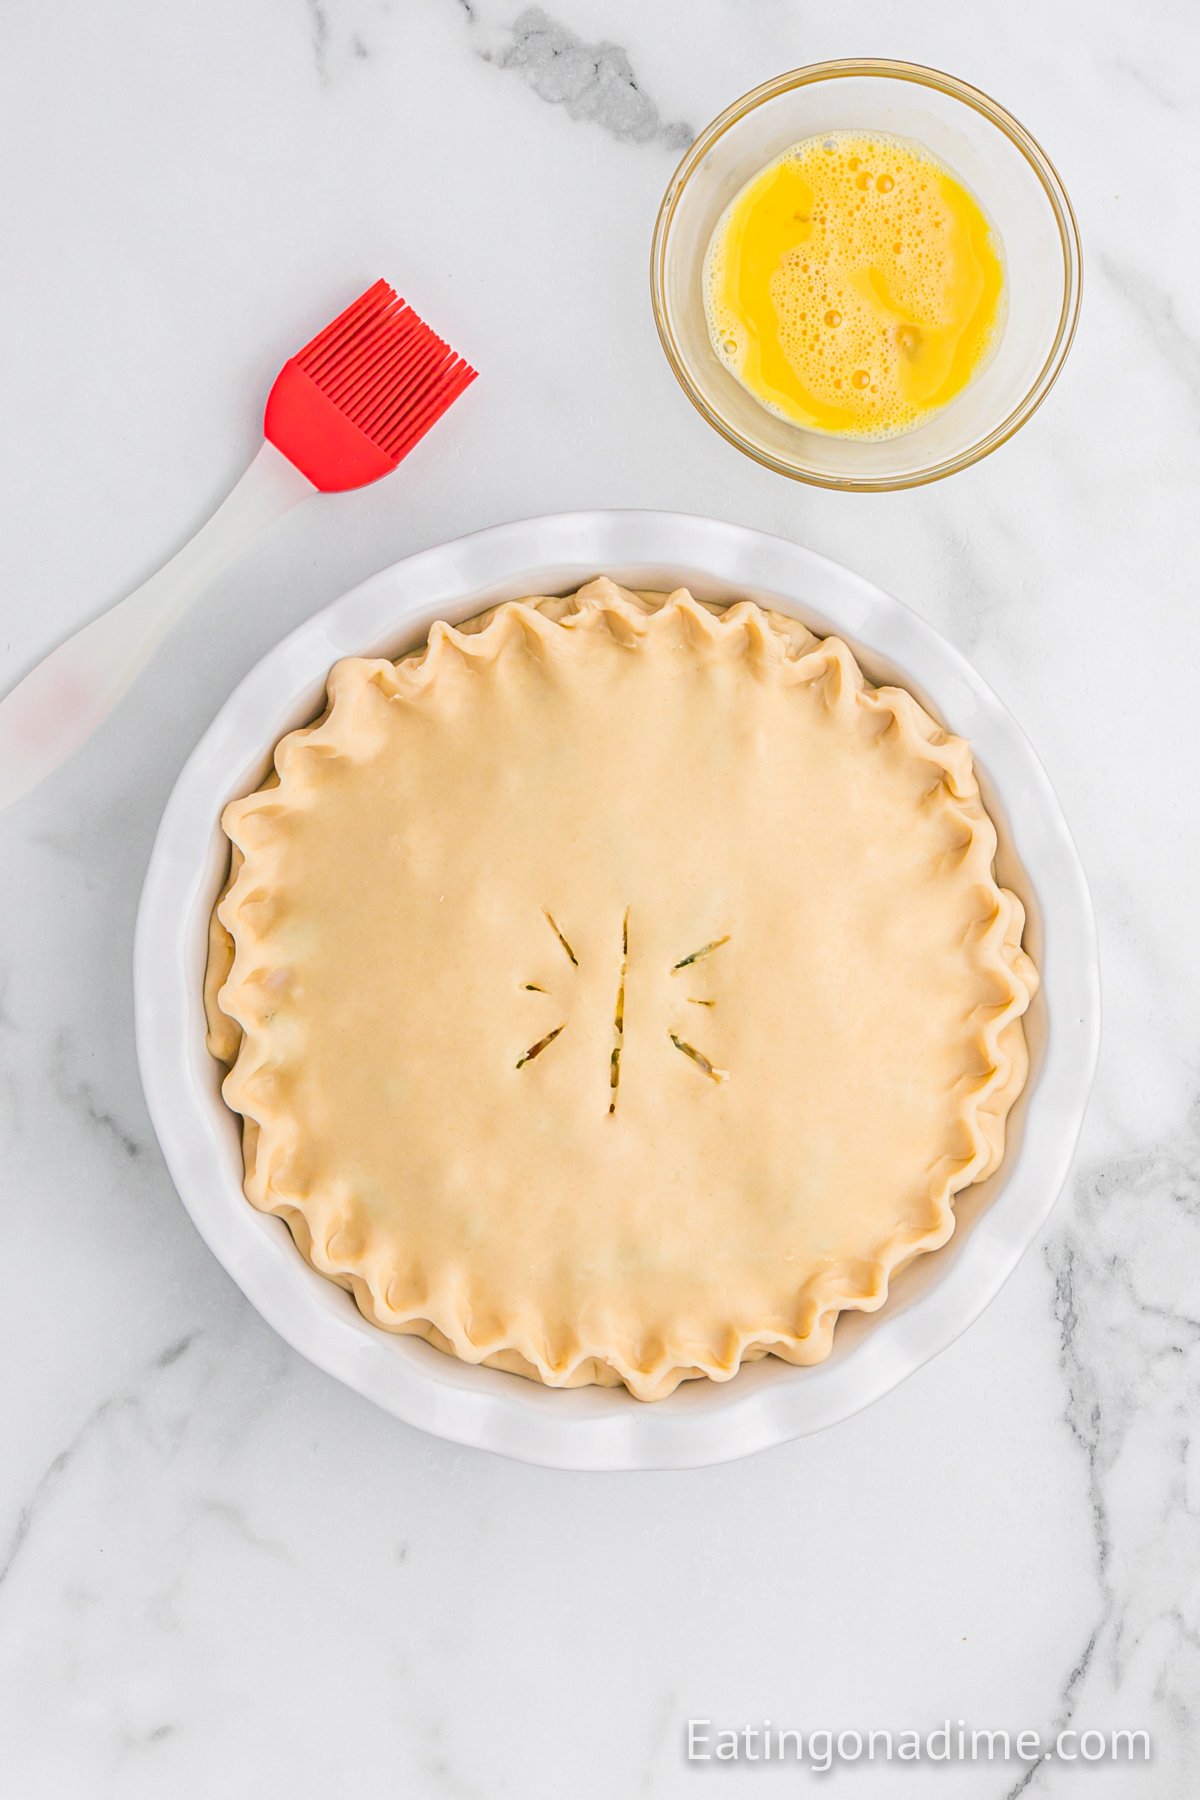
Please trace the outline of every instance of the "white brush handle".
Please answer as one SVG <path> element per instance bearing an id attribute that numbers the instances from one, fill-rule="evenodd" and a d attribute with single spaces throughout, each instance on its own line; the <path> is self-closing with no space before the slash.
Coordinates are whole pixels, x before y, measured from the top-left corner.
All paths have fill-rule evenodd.
<path id="1" fill-rule="evenodd" d="M 317 490 L 273 445 L 265 442 L 247 471 L 210 520 L 166 565 L 126 598 L 57 647 L 0 701 L 0 811 L 15 801 L 71 756 L 112 712 L 171 627 L 194 600 L 256 534 Z"/>

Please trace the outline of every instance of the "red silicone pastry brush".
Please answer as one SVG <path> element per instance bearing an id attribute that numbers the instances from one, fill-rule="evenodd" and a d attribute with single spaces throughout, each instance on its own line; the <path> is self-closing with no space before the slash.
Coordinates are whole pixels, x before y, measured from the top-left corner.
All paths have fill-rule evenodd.
<path id="1" fill-rule="evenodd" d="M 111 713 L 175 621 L 255 534 L 313 494 L 348 490 L 373 482 L 393 470 L 475 377 L 476 372 L 432 331 L 386 282 L 379 280 L 284 366 L 266 402 L 263 446 L 224 504 L 190 542 L 141 587 L 54 650 L 0 701 L 0 810 L 26 792 L 75 752 Z"/>

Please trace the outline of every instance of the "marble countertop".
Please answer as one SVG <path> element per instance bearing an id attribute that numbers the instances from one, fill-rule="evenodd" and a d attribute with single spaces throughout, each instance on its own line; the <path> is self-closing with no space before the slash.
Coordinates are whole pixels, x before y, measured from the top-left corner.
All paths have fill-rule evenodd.
<path id="1" fill-rule="evenodd" d="M 1150 1767 L 854 1767 L 838 1790 L 910 1800 L 1088 1793 L 1184 1800 L 1200 1787 L 1200 1152 L 1195 536 L 1200 406 L 1200 250 L 1189 225 L 1200 142 L 1195 82 L 1200 20 L 1183 0 L 1145 11 L 1109 0 L 976 7 L 863 0 L 850 12 L 770 0 L 551 0 L 546 12 L 509 0 L 139 0 L 62 3 L 6 9 L 0 75 L 3 375 L 0 685 L 155 567 L 209 512 L 248 460 L 273 369 L 342 296 L 387 273 L 485 375 L 395 480 L 291 515 L 214 587 L 90 750 L 0 821 L 0 1345 L 0 1792 L 14 1800 L 391 1795 L 674 1800 L 715 1779 L 683 1756 L 686 1718 L 812 1726 L 1146 1727 L 1156 1740 Z M 614 505 L 714 513 L 788 536 L 849 564 L 920 610 L 974 661 L 1031 734 L 1055 781 L 1093 883 L 1105 961 L 1106 1033 L 1098 1085 L 1073 1181 L 1039 1246 L 967 1337 L 883 1402 L 831 1432 L 729 1467 L 677 1475 L 568 1477 L 457 1449 L 401 1426 L 302 1362 L 260 1321 L 201 1243 L 173 1193 L 143 1109 L 131 1039 L 130 954 L 135 903 L 157 818 L 185 755 L 233 684 L 282 633 L 381 564 L 479 525 L 548 510 Z M 1081 335 L 1052 401 L 1010 446 L 950 483 L 879 499 L 803 490 L 741 459 L 693 415 L 660 357 L 646 296 L 648 233 L 680 145 L 733 96 L 788 65 L 854 52 L 927 60 L 980 83 L 1027 121 L 1059 165 L 1079 211 L 1088 268 Z M 790 1793 L 818 1780 L 800 1770 L 728 1768 L 721 1792 Z"/>

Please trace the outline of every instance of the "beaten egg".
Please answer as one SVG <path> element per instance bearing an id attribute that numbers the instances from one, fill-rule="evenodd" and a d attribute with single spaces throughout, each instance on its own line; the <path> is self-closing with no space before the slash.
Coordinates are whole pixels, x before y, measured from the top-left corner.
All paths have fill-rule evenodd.
<path id="1" fill-rule="evenodd" d="M 841 132 L 803 140 L 757 174 L 737 195 L 714 232 L 704 265 L 709 333 L 717 355 L 756 399 L 781 417 L 810 429 L 856 437 L 888 437 L 911 429 L 962 392 L 988 361 L 1002 329 L 1005 282 L 1000 244 L 977 198 L 920 144 L 879 134 Z"/>

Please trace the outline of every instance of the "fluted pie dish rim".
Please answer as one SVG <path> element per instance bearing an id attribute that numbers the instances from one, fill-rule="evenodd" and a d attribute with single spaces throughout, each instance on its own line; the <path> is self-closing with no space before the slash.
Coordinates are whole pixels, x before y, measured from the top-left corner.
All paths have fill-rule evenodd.
<path id="1" fill-rule="evenodd" d="M 832 1423 L 879 1396 L 952 1340 L 986 1305 L 1035 1234 L 1066 1177 L 1094 1066 L 1098 1024 L 1095 936 L 1083 874 L 1048 781 L 1017 727 L 962 659 L 913 613 L 847 572 L 781 540 L 716 521 L 666 514 L 566 514 L 494 528 L 396 563 L 314 617 L 263 659 L 232 696 L 186 766 L 164 815 L 143 892 L 135 957 L 137 1040 L 149 1107 L 176 1185 L 205 1239 L 263 1315 L 302 1353 L 399 1416 L 448 1437 L 551 1465 L 586 1468 L 681 1466 L 724 1460 Z M 973 746 L 1022 896 L 1033 904 L 1036 960 L 1045 963 L 1032 1070 L 1010 1154 L 960 1224 L 952 1249 L 922 1260 L 938 1268 L 911 1281 L 902 1276 L 893 1304 L 859 1320 L 828 1361 L 808 1368 L 755 1364 L 721 1386 L 701 1380 L 648 1407 L 612 1389 L 548 1390 L 504 1372 L 460 1364 L 424 1343 L 383 1333 L 357 1315 L 351 1299 L 301 1262 L 281 1221 L 253 1212 L 242 1195 L 238 1134 L 207 1061 L 202 1020 L 203 934 L 221 874 L 217 819 L 225 801 L 253 788 L 278 737 L 316 715 L 330 666 L 343 655 L 395 655 L 421 642 L 434 619 L 464 620 L 500 600 L 571 589 L 599 572 L 641 589 L 692 586 L 707 600 L 751 598 L 799 618 L 816 632 L 845 637 L 873 680 L 897 680 Z"/>

